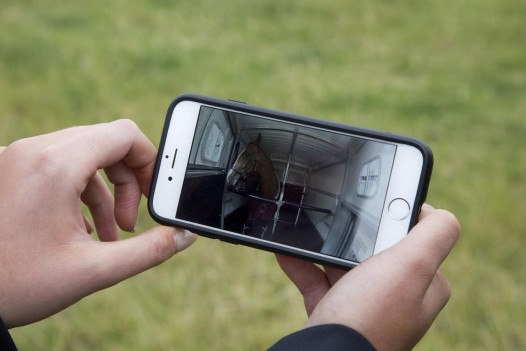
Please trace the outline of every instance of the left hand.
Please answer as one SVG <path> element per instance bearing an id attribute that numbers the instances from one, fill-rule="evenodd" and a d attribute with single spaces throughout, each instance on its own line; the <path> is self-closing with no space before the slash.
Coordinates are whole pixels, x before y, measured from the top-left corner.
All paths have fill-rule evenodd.
<path id="1" fill-rule="evenodd" d="M 54 314 L 93 292 L 106 288 L 158 264 L 192 244 L 196 235 L 179 229 L 156 227 L 126 240 L 119 240 L 119 229 L 132 232 L 137 221 L 139 203 L 142 195 L 148 194 L 157 152 L 152 144 L 132 121 L 120 120 L 115 122 L 67 129 L 53 133 L 16 141 L 0 152 L 0 315 L 8 328 L 34 322 Z M 81 207 L 83 201 L 91 213 L 100 242 L 89 235 L 93 227 L 82 214 Z M 114 188 L 114 196 L 100 174 L 98 169 L 103 169 Z"/>

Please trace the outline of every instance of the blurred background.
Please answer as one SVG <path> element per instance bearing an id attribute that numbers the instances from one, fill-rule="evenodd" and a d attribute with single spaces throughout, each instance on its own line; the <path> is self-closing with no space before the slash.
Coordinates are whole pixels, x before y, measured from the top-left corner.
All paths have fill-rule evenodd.
<path id="1" fill-rule="evenodd" d="M 124 117 L 133 119 L 156 145 L 159 139 L 167 107 L 175 95 L 190 92 L 245 101 L 252 104 L 416 137 L 428 142 L 435 154 L 435 167 L 427 202 L 455 213 L 462 224 L 464 234 L 443 268 L 453 288 L 452 299 L 416 350 L 526 350 L 526 206 L 522 203 L 526 197 L 526 2 L 514 0 L 345 1 L 291 0 L 98 1 L 0 0 L 0 144 L 6 145 L 17 139 L 75 125 L 96 123 Z M 279 269 L 272 254 L 201 238 L 193 247 L 160 266 L 119 285 L 82 300 L 79 304 L 45 321 L 11 331 L 21 350 L 254 350 L 266 348 L 282 336 L 301 328 L 306 319 L 301 297 Z M 139 231 L 155 225 L 142 206 Z"/>

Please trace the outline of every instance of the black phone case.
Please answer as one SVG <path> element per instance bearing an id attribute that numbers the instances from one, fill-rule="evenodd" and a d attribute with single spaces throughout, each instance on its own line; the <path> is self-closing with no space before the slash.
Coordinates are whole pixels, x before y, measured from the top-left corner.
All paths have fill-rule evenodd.
<path id="1" fill-rule="evenodd" d="M 412 211 L 409 229 L 413 227 L 417 222 L 421 206 L 425 202 L 433 166 L 433 154 L 428 145 L 417 139 L 405 136 L 323 120 L 250 105 L 240 101 L 219 99 L 195 94 L 185 94 L 175 98 L 169 106 L 158 150 L 163 150 L 174 107 L 182 101 L 193 101 L 209 105 L 272 118 L 351 134 L 414 146 L 421 151 L 423 158 L 422 174 Z M 338 268 L 351 269 L 359 263 L 348 260 L 284 246 L 270 241 L 260 241 L 250 236 L 234 235 L 200 225 L 174 219 L 168 219 L 160 216 L 154 211 L 151 196 L 148 205 L 148 210 L 153 219 L 160 224 L 185 228 L 197 234 L 230 243 L 248 246 L 255 248 L 305 259 L 315 263 L 333 266 Z M 158 177 L 159 169 L 163 154 L 159 152 L 157 158 L 150 191 L 152 195 Z"/>

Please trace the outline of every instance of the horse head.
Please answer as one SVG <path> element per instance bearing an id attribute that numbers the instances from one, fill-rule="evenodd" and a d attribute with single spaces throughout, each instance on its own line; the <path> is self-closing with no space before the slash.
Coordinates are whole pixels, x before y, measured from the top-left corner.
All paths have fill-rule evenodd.
<path id="1" fill-rule="evenodd" d="M 259 146 L 261 139 L 261 134 L 259 134 L 256 142 L 250 142 L 246 147 L 239 155 L 234 164 L 227 174 L 227 185 L 229 190 L 237 192 L 245 190 L 245 187 L 249 176 L 257 176 L 257 171 L 258 163 L 261 153 Z"/>

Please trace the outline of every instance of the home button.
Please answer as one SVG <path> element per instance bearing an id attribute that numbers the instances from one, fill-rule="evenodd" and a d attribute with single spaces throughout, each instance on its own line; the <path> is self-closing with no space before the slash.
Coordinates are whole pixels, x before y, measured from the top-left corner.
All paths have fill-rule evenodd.
<path id="1" fill-rule="evenodd" d="M 390 217 L 394 219 L 399 221 L 403 220 L 409 216 L 410 212 L 410 206 L 407 201 L 401 198 L 398 198 L 391 201 L 388 208 Z"/>

